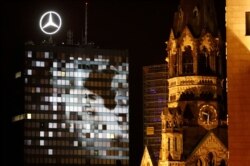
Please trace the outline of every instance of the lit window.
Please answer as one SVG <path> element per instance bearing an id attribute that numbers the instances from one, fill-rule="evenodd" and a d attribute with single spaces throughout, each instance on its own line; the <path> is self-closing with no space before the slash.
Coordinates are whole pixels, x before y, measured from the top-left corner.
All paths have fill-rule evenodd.
<path id="1" fill-rule="evenodd" d="M 36 87 L 36 92 L 39 93 L 40 93 L 40 87 Z"/>
<path id="2" fill-rule="evenodd" d="M 57 109 L 57 105 L 53 105 L 53 111 L 56 111 Z"/>
<path id="3" fill-rule="evenodd" d="M 78 141 L 74 141 L 74 146 L 77 147 L 78 145 Z"/>
<path id="4" fill-rule="evenodd" d="M 77 84 L 78 86 L 82 86 L 83 85 L 83 81 L 77 81 Z"/>
<path id="5" fill-rule="evenodd" d="M 62 80 L 57 80 L 57 84 L 60 85 L 62 85 Z"/>
<path id="6" fill-rule="evenodd" d="M 27 56 L 29 58 L 33 57 L 32 56 L 32 51 L 28 51 Z"/>
<path id="7" fill-rule="evenodd" d="M 56 120 L 57 118 L 57 114 L 53 114 L 53 120 Z"/>
<path id="8" fill-rule="evenodd" d="M 57 71 L 57 76 L 61 76 L 61 71 Z"/>
<path id="9" fill-rule="evenodd" d="M 44 137 L 44 131 L 40 131 L 40 137 Z"/>
<path id="10" fill-rule="evenodd" d="M 27 119 L 31 119 L 31 114 L 29 112 L 27 115 Z"/>
<path id="11" fill-rule="evenodd" d="M 85 147 L 86 146 L 86 142 L 84 141 L 82 141 L 82 146 Z"/>
<path id="12" fill-rule="evenodd" d="M 48 155 L 53 155 L 53 149 L 48 149 Z"/>
<path id="13" fill-rule="evenodd" d="M 44 146 L 44 140 L 40 140 L 40 146 Z"/>
<path id="14" fill-rule="evenodd" d="M 17 72 L 15 75 L 15 78 L 20 78 L 21 76 L 21 72 Z"/>
<path id="15" fill-rule="evenodd" d="M 30 69 L 28 69 L 27 72 L 28 75 L 32 75 L 32 70 Z"/>
<path id="16" fill-rule="evenodd" d="M 48 135 L 49 137 L 53 137 L 53 132 L 51 131 L 49 131 Z"/>
<path id="17" fill-rule="evenodd" d="M 57 76 L 57 71 L 53 71 L 52 74 L 53 72 L 53 76 Z"/>
<path id="18" fill-rule="evenodd" d="M 44 54 L 45 58 L 49 58 L 49 52 L 45 52 Z"/>
<path id="19" fill-rule="evenodd" d="M 113 139 L 115 138 L 114 134 L 110 134 L 110 138 Z"/>
<path id="20" fill-rule="evenodd" d="M 36 66 L 39 67 L 41 66 L 41 62 L 40 61 L 36 61 Z"/>
<path id="21" fill-rule="evenodd" d="M 46 66 L 44 65 L 46 64 L 42 61 L 40 65 L 42 67 Z"/>
<path id="22" fill-rule="evenodd" d="M 65 85 L 66 83 L 66 81 L 65 80 L 61 80 L 61 85 Z"/>
<path id="23" fill-rule="evenodd" d="M 90 128 L 90 124 L 85 124 L 85 127 L 88 131 Z"/>
<path id="24" fill-rule="evenodd" d="M 61 128 L 65 128 L 65 123 L 62 123 L 61 126 Z"/>
<path id="25" fill-rule="evenodd" d="M 53 123 L 53 128 L 57 128 L 57 123 Z"/>
<path id="26" fill-rule="evenodd" d="M 74 132 L 74 126 L 71 122 L 69 130 L 70 132 Z"/>
<path id="27" fill-rule="evenodd" d="M 57 62 L 53 62 L 53 67 L 57 68 Z"/>

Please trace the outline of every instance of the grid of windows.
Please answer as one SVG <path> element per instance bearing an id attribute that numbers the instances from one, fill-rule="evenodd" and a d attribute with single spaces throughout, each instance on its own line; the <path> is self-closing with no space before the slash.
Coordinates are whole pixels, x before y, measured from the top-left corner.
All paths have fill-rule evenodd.
<path id="1" fill-rule="evenodd" d="M 125 51 L 119 51 L 107 50 L 102 53 L 97 49 L 87 52 L 83 50 L 70 52 L 66 51 L 54 49 L 47 51 L 40 51 L 35 46 L 26 51 L 25 88 L 25 109 L 27 117 L 24 124 L 25 130 L 25 159 L 27 164 L 41 163 L 60 164 L 89 164 L 114 165 L 118 162 L 128 166 L 129 156 L 129 107 L 128 103 L 129 99 L 128 80 L 128 58 Z"/>
<path id="2" fill-rule="evenodd" d="M 162 110 L 166 107 L 167 103 L 168 95 L 168 90 L 167 79 L 168 75 L 167 68 L 167 64 L 162 64 L 158 65 L 154 65 L 148 66 L 143 67 L 143 109 L 144 117 L 143 115 L 144 124 L 143 122 L 144 128 L 144 144 L 148 146 L 152 149 L 155 158 L 158 159 L 159 157 L 161 138 L 161 121 L 160 117 Z"/>

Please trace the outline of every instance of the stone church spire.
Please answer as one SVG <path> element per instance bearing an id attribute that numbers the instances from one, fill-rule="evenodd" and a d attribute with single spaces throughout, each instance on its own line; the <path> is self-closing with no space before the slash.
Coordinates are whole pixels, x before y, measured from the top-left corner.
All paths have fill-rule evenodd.
<path id="1" fill-rule="evenodd" d="M 204 29 L 209 33 L 213 35 L 213 36 L 217 36 L 218 34 L 218 28 L 216 16 L 216 12 L 214 6 L 214 1 L 208 0 L 181 0 L 178 9 L 175 13 L 174 18 L 173 29 L 176 37 L 180 36 L 184 28 L 187 26 L 192 33 L 192 34 L 195 38 L 200 37 L 201 34 Z"/>
<path id="2" fill-rule="evenodd" d="M 221 66 L 220 62 L 222 58 L 220 51 L 221 36 L 217 25 L 216 13 L 213 0 L 181 0 L 177 11 L 175 12 L 173 25 L 169 39 L 167 47 L 167 52 L 169 64 L 169 77 L 181 76 L 202 75 L 220 76 L 221 72 Z"/>
<path id="3" fill-rule="evenodd" d="M 176 165 L 181 166 L 205 165 L 213 166 L 217 165 L 226 166 L 227 160 L 227 125 L 226 121 L 227 114 L 225 97 L 225 87 L 221 86 L 221 81 L 226 78 L 221 71 L 225 67 L 221 61 L 225 60 L 224 49 L 217 23 L 214 0 L 180 0 L 180 4 L 177 11 L 175 12 L 173 26 L 171 30 L 166 50 L 167 54 L 166 60 L 168 63 L 168 99 L 167 108 L 163 110 L 161 115 L 162 127 L 162 137 L 161 142 L 160 157 L 158 162 L 158 166 L 172 166 Z"/>
<path id="4" fill-rule="evenodd" d="M 203 165 L 207 165 L 216 159 L 222 162 L 226 159 L 226 148 L 218 148 L 220 143 L 215 148 L 212 144 L 206 144 L 207 148 L 206 152 L 195 152 L 195 149 L 201 149 L 205 144 L 206 140 L 210 137 L 226 138 L 227 130 L 225 126 L 223 126 L 227 112 L 225 104 L 226 102 L 222 100 L 224 90 L 220 83 L 223 78 L 221 70 L 222 66 L 223 48 L 221 36 L 218 28 L 214 4 L 214 0 L 180 0 L 180 4 L 177 11 L 175 12 L 173 26 L 170 33 L 169 39 L 167 42 L 167 60 L 169 67 L 168 88 L 169 92 L 168 103 L 168 108 L 162 112 L 161 121 L 162 119 L 162 138 L 160 154 L 160 158 L 158 164 L 160 166 L 170 166 L 176 164 L 179 166 Z M 221 147 L 223 147 L 227 141 L 224 138 Z M 217 132 L 225 135 L 216 135 Z M 216 154 L 223 154 L 217 157 Z"/>

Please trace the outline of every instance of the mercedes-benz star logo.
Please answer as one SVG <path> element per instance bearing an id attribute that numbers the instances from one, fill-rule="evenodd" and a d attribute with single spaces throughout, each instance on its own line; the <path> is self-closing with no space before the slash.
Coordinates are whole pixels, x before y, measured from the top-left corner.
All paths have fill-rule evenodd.
<path id="1" fill-rule="evenodd" d="M 61 18 L 59 14 L 53 11 L 49 11 L 45 13 L 41 16 L 39 26 L 40 24 L 40 29 L 46 34 L 50 35 L 54 34 L 59 31 L 60 28 L 62 23 Z"/>

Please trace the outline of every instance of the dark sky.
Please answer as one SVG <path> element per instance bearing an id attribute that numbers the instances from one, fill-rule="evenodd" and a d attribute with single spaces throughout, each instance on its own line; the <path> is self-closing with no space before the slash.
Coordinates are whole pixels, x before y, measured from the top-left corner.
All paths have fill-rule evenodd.
<path id="1" fill-rule="evenodd" d="M 130 151 L 132 158 L 131 162 L 139 165 L 142 153 L 142 124 L 138 124 L 142 119 L 142 66 L 165 63 L 164 59 L 166 55 L 165 48 L 165 43 L 168 39 L 173 20 L 173 13 L 177 8 L 179 0 L 136 0 L 132 1 L 120 0 L 88 0 L 88 40 L 94 43 L 101 48 L 128 49 L 130 58 L 130 78 L 132 78 L 130 84 L 130 112 L 130 142 L 132 147 Z M 11 98 L 9 91 L 11 88 L 15 71 L 19 69 L 22 56 L 24 56 L 23 47 L 25 41 L 31 40 L 38 44 L 43 40 L 47 38 L 40 30 L 38 26 L 39 18 L 46 10 L 56 10 L 61 16 L 63 21 L 62 28 L 57 34 L 53 36 L 54 41 L 59 43 L 66 40 L 66 33 L 69 29 L 73 30 L 75 43 L 81 41 L 82 30 L 84 29 L 84 0 L 47 0 L 19 1 L 0 1 L 1 15 L 1 21 L 0 25 L 1 29 L 1 53 L 0 58 L 1 75 L 5 86 L 0 90 L 5 98 L 3 101 L 3 117 L 7 117 L 0 123 L 3 128 L 3 142 L 8 141 L 10 121 L 12 114 L 8 108 L 8 104 L 10 104 Z M 218 10 L 219 21 L 220 26 L 224 28 L 224 10 L 225 0 L 217 0 L 215 3 Z M 2 148 L 5 152 L 6 145 L 1 143 Z"/>

